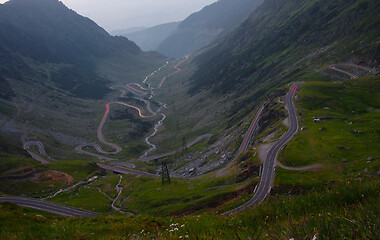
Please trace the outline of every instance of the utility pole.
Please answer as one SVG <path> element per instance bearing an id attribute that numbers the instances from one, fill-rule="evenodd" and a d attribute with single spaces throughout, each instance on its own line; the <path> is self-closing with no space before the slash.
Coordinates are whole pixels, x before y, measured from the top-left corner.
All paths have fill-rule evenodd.
<path id="1" fill-rule="evenodd" d="M 167 181 L 170 185 L 171 181 L 167 165 L 165 161 L 162 161 L 162 173 L 161 171 L 162 177 L 162 184 L 165 184 L 166 179 Z"/>

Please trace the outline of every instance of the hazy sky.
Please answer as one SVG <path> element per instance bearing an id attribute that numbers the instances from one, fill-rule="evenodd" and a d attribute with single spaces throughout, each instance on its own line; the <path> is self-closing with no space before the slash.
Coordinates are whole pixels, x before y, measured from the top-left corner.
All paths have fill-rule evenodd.
<path id="1" fill-rule="evenodd" d="M 192 13 L 200 10 L 205 6 L 218 0 L 61 0 L 65 5 L 82 15 L 90 18 L 102 27 L 109 31 L 134 27 L 139 27 L 144 26 L 148 27 L 163 23 L 182 20 Z M 0 0 L 0 3 L 6 2 L 6 0 Z"/>

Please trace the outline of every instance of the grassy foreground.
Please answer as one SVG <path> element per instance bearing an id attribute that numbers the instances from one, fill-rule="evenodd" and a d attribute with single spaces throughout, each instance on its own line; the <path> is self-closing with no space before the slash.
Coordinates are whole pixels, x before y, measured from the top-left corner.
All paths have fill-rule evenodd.
<path id="1" fill-rule="evenodd" d="M 217 215 L 208 215 L 181 217 L 173 217 L 157 218 L 141 216 L 135 217 L 114 217 L 104 216 L 88 219 L 58 217 L 48 214 L 7 204 L 0 204 L 0 239 L 7 239 L 187 239 L 287 239 L 291 238 L 298 239 L 312 239 L 316 236 L 320 239 L 379 239 L 379 219 L 380 209 L 378 204 L 380 184 L 379 178 L 369 178 L 361 183 L 353 181 L 337 183 L 320 192 L 310 192 L 306 195 L 287 198 L 276 195 L 271 200 L 256 208 L 235 216 L 225 217 Z"/>

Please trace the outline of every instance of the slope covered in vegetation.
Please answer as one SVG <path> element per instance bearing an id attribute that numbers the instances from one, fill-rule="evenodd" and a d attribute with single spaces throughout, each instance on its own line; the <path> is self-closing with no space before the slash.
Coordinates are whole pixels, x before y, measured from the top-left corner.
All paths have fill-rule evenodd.
<path id="1" fill-rule="evenodd" d="M 252 13 L 250 17 L 231 34 L 203 53 L 196 59 L 199 69 L 193 76 L 193 87 L 190 92 L 194 94 L 200 90 L 212 86 L 215 91 L 221 93 L 233 92 L 239 95 L 244 94 L 244 89 L 252 89 L 251 96 L 258 92 L 262 85 L 277 86 L 291 80 L 296 80 L 299 76 L 315 69 L 322 65 L 336 62 L 345 61 L 361 62 L 372 67 L 378 66 L 380 59 L 378 38 L 379 34 L 380 13 L 379 15 L 380 4 L 376 1 L 363 0 L 337 1 L 320 0 L 310 1 L 295 0 L 291 1 L 273 0 L 265 2 L 256 10 Z"/>
<path id="2" fill-rule="evenodd" d="M 240 24 L 258 5 L 262 3 L 262 0 L 220 0 L 206 7 L 200 11 L 191 15 L 183 21 L 180 24 L 174 32 L 170 35 L 158 46 L 157 51 L 169 57 L 182 57 L 191 54 L 200 49 L 208 45 L 224 32 L 228 30 L 235 25 Z"/>

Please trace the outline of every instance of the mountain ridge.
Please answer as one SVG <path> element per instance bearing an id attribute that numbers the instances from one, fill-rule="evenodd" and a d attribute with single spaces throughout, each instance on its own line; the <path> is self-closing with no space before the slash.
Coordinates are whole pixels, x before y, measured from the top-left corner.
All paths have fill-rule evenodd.
<path id="1" fill-rule="evenodd" d="M 157 51 L 169 57 L 181 57 L 192 53 L 208 45 L 218 36 L 223 32 L 228 29 L 244 20 L 255 8 L 261 4 L 263 0 L 221 0 L 203 8 L 201 11 L 194 13 L 184 20 L 172 34 L 159 45 Z"/>
<path id="2" fill-rule="evenodd" d="M 177 29 L 181 22 L 172 22 L 170 23 L 162 24 L 131 33 L 123 34 L 122 35 L 135 42 L 142 50 L 147 51 L 153 51 L 157 49 L 159 45 Z"/>
<path id="3" fill-rule="evenodd" d="M 376 16 L 375 9 L 379 9 L 379 4 L 369 1 L 349 1 L 343 2 L 315 1 L 311 2 L 295 1 L 290 2 L 274 0 L 264 2 L 244 23 L 235 29 L 233 33 L 220 40 L 218 44 L 203 53 L 195 60 L 200 68 L 194 75 L 193 79 L 194 87 L 190 92 L 195 93 L 202 87 L 215 85 L 218 92 L 233 91 L 246 82 L 250 82 L 252 87 L 263 82 L 263 78 L 268 80 L 286 70 L 285 63 L 289 65 L 289 60 L 296 64 L 303 54 L 304 57 L 310 54 L 323 54 L 318 48 L 324 49 L 335 41 L 346 39 L 357 45 L 359 41 L 355 39 L 357 35 L 369 38 L 366 42 L 370 42 L 378 33 L 376 27 L 380 22 L 380 18 L 371 19 L 366 16 Z M 349 58 L 352 53 L 344 49 L 350 47 L 355 51 L 355 46 L 348 46 L 338 49 Z M 372 64 L 378 64 L 380 60 L 376 51 L 372 53 Z M 354 28 L 350 27 L 355 25 L 354 19 L 362 18 L 359 25 Z M 303 71 L 294 64 L 293 68 L 294 74 Z M 287 13 L 287 9 L 295 9 Z M 354 15 L 348 15 L 351 10 Z M 377 46 L 373 41 L 372 45 Z"/>
<path id="4" fill-rule="evenodd" d="M 97 59 L 102 59 L 110 55 L 120 52 L 124 52 L 126 56 L 131 56 L 130 64 L 133 57 L 138 57 L 143 53 L 137 45 L 126 38 L 110 36 L 107 32 L 90 19 L 79 15 L 74 11 L 68 8 L 61 2 L 57 0 L 12 0 L 0 6 L 0 61 L 1 65 L 0 72 L 4 77 L 20 79 L 24 76 L 36 77 L 32 65 L 47 64 L 54 64 L 61 65 L 59 70 L 52 72 L 51 79 L 60 88 L 73 94 L 78 97 L 101 98 L 110 91 L 106 87 L 108 80 L 98 76 L 96 72 Z M 8 87 L 7 80 L 2 79 L 2 84 Z M 95 90 L 97 84 L 101 90 Z M 92 90 L 86 91 L 85 87 Z"/>

